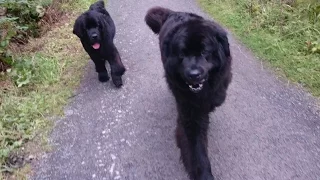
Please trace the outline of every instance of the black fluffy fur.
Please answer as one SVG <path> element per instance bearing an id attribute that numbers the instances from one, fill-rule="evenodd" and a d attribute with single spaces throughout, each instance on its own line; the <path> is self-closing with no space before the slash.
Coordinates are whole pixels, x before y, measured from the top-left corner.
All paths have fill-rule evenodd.
<path id="1" fill-rule="evenodd" d="M 148 11 L 145 17 L 146 23 L 155 34 L 159 34 L 159 41 L 162 61 L 165 71 L 166 80 L 176 100 L 178 113 L 176 133 L 177 146 L 180 148 L 182 161 L 191 180 L 213 180 L 214 178 L 211 171 L 211 167 L 207 151 L 207 135 L 209 123 L 209 113 L 212 112 L 225 101 L 227 89 L 232 78 L 231 67 L 231 59 L 227 34 L 217 23 L 205 19 L 195 14 L 183 12 L 177 12 L 160 7 L 154 7 Z M 199 91 L 193 92 L 189 86 L 190 85 L 198 84 L 203 81 L 203 88 Z M 201 73 L 195 78 L 190 78 L 193 72 Z"/>
<path id="2" fill-rule="evenodd" d="M 111 68 L 111 76 L 114 84 L 117 88 L 123 85 L 122 76 L 125 72 L 125 68 L 121 60 L 118 50 L 114 44 L 113 40 L 115 36 L 116 30 L 114 23 L 111 17 L 105 8 L 104 1 L 100 0 L 90 6 L 88 10 L 82 14 L 76 19 L 73 30 L 73 33 L 79 37 L 83 46 L 85 50 L 89 55 L 95 64 L 96 71 L 98 72 L 98 77 L 101 82 L 105 82 L 109 80 L 109 76 L 105 66 L 106 59 L 109 63 Z M 94 49 L 93 46 L 94 43 L 100 43 L 100 49 Z M 93 34 L 98 35 L 93 40 L 92 36 Z"/>

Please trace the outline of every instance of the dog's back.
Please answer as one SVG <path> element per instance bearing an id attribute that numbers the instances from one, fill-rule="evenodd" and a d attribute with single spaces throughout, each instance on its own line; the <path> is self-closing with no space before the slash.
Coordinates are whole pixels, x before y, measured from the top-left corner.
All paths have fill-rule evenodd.
<path id="1" fill-rule="evenodd" d="M 146 23 L 155 34 L 159 34 L 164 25 L 167 21 L 174 21 L 177 23 L 174 25 L 185 22 L 189 20 L 196 19 L 203 19 L 202 17 L 192 13 L 182 12 L 177 12 L 161 7 L 153 7 L 155 8 L 151 8 L 147 13 L 145 17 L 145 21 Z"/>

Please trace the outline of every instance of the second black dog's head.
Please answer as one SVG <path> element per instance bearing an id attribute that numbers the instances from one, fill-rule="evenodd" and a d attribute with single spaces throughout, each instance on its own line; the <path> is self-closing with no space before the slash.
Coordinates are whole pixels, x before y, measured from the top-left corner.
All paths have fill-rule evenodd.
<path id="1" fill-rule="evenodd" d="M 84 40 L 84 42 L 89 43 L 92 48 L 98 50 L 96 49 L 100 49 L 100 46 L 102 42 L 102 33 L 101 35 L 102 30 L 102 26 L 100 23 L 99 19 L 101 15 L 97 12 L 93 11 L 89 11 L 79 16 L 74 25 L 73 33 L 77 35 L 80 39 Z"/>

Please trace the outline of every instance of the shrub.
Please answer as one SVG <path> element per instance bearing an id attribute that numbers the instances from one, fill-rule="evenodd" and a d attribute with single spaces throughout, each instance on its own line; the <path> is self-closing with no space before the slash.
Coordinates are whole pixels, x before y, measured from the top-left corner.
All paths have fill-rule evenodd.
<path id="1" fill-rule="evenodd" d="M 13 61 L 11 53 L 9 50 L 9 46 L 11 42 L 23 44 L 27 43 L 29 37 L 39 37 L 40 33 L 40 26 L 39 22 L 45 13 L 45 9 L 51 4 L 51 0 L 44 1 L 28 0 L 0 0 L 0 54 L 0 61 L 2 65 L 0 68 L 0 72 L 4 70 L 13 64 Z"/>

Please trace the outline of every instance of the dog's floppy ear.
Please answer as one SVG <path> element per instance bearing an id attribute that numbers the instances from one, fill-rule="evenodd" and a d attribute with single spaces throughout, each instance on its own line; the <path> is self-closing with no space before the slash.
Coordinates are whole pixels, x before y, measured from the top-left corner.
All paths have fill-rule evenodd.
<path id="1" fill-rule="evenodd" d="M 230 50 L 229 43 L 227 35 L 227 32 L 218 24 L 214 21 L 210 21 L 210 23 L 206 25 L 208 25 L 214 31 L 214 35 L 219 44 L 222 46 L 224 54 L 228 59 L 231 55 Z"/>
<path id="2" fill-rule="evenodd" d="M 221 27 L 217 24 L 214 23 L 212 27 L 215 29 L 215 37 L 218 44 L 218 54 L 220 62 L 220 68 L 224 68 L 226 63 L 231 60 L 231 55 L 230 50 L 229 43 L 226 31 Z"/>
<path id="3" fill-rule="evenodd" d="M 154 7 L 150 9 L 149 9 L 145 17 L 145 21 L 146 23 L 151 29 L 155 34 L 159 34 L 160 31 L 162 26 L 167 19 L 168 17 L 173 11 L 170 10 L 165 8 L 159 7 Z"/>
<path id="4" fill-rule="evenodd" d="M 78 17 L 75 22 L 73 29 L 73 34 L 77 35 L 80 39 L 81 38 L 83 37 L 83 17 L 82 15 Z"/>
<path id="5" fill-rule="evenodd" d="M 220 47 L 218 51 L 220 62 L 220 70 L 223 71 L 223 69 L 227 68 L 228 67 L 227 64 L 229 64 L 231 60 L 232 56 L 231 58 L 230 48 L 226 32 L 222 31 L 223 32 L 218 32 L 217 39 L 217 40 L 220 45 Z"/>
<path id="6" fill-rule="evenodd" d="M 230 51 L 229 43 L 228 41 L 227 34 L 224 32 L 218 32 L 217 38 L 218 42 L 222 45 L 223 50 L 226 57 L 230 57 L 231 56 Z"/>

